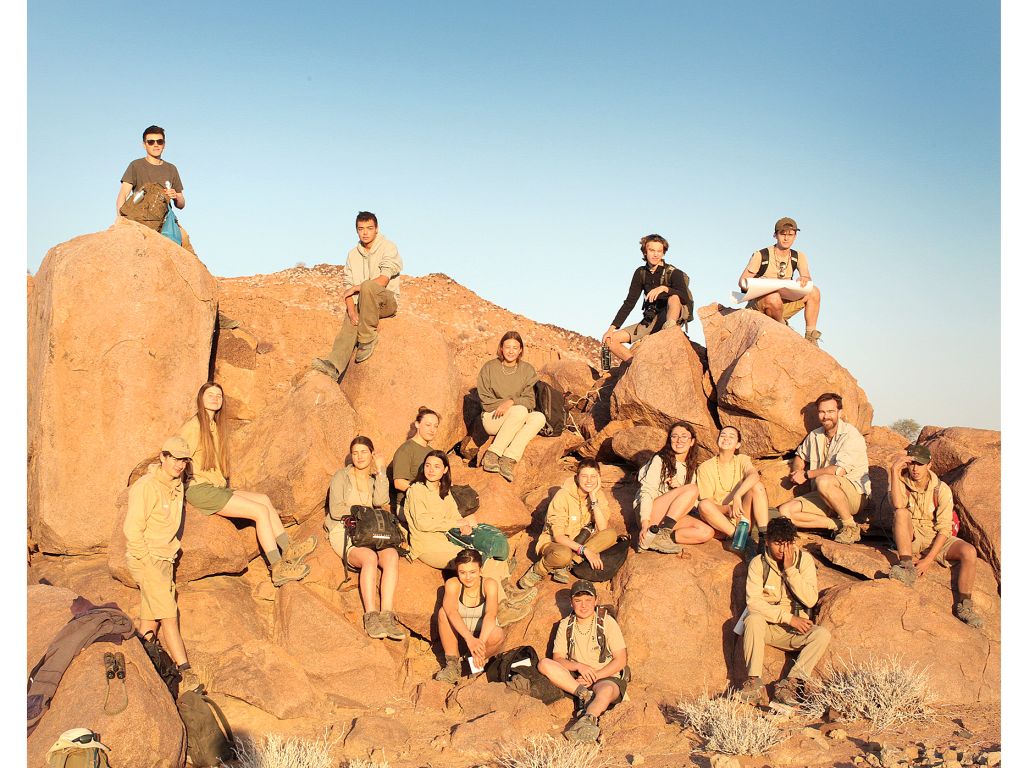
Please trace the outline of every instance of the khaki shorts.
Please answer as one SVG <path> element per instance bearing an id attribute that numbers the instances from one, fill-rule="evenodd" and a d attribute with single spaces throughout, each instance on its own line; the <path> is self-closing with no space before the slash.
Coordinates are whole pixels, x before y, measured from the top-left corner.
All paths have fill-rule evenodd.
<path id="1" fill-rule="evenodd" d="M 173 579 L 173 565 L 171 561 L 148 558 L 141 560 L 129 555 L 127 561 L 129 571 L 139 585 L 141 596 L 140 619 L 146 621 L 174 618 L 177 616 L 176 591 Z"/>
<path id="2" fill-rule="evenodd" d="M 783 303 L 783 319 L 787 320 L 803 310 L 806 300 L 802 299 Z M 747 302 L 745 307 L 762 312 L 766 311 L 761 307 L 764 297 Z"/>
<path id="3" fill-rule="evenodd" d="M 801 502 L 801 512 L 816 512 L 831 518 L 839 519 L 839 515 L 827 504 L 818 491 L 814 490 L 803 496 L 798 496 L 794 499 Z M 855 515 L 863 509 L 867 497 L 846 476 L 839 477 L 841 487 L 850 505 L 851 514 Z"/>
<path id="4" fill-rule="evenodd" d="M 188 503 L 204 514 L 209 515 L 215 514 L 224 508 L 233 495 L 231 488 L 215 486 L 209 483 L 189 484 L 185 492 L 185 498 Z"/>
<path id="5" fill-rule="evenodd" d="M 919 532 L 915 530 L 912 545 L 912 554 L 916 554 L 924 555 L 930 547 L 934 539 L 934 532 L 930 532 L 930 536 L 922 536 Z M 960 541 L 959 537 L 949 536 L 940 549 L 934 561 L 944 567 L 952 567 L 946 557 L 950 549 L 955 542 Z"/>
<path id="6" fill-rule="evenodd" d="M 649 325 L 644 325 L 641 323 L 634 324 L 618 330 L 629 333 L 629 339 L 627 343 L 633 344 L 651 333 L 651 328 L 657 323 L 657 319 Z M 671 326 L 666 323 L 658 330 L 663 330 Z M 683 321 L 678 321 L 672 325 L 681 325 Z"/>

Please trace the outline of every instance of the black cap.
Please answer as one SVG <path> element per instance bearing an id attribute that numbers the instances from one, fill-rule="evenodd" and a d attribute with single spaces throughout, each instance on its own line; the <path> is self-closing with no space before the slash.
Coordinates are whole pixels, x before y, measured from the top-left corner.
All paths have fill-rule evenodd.
<path id="1" fill-rule="evenodd" d="M 570 591 L 571 597 L 573 597 L 579 594 L 588 594 L 597 598 L 597 593 L 594 584 L 586 580 L 577 580 L 572 586 Z"/>

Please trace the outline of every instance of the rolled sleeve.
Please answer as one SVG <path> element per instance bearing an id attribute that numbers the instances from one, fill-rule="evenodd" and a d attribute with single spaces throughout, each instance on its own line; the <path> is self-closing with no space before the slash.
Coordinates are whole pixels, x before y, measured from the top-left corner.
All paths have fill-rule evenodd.
<path id="1" fill-rule="evenodd" d="M 808 434 L 796 449 L 796 456 L 804 461 L 809 467 L 810 460 L 811 448 L 812 434 Z"/>

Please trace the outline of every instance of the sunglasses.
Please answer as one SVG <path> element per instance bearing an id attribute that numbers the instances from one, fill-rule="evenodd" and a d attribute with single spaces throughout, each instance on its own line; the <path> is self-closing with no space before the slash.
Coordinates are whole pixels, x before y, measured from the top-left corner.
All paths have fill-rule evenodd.
<path id="1" fill-rule="evenodd" d="M 94 741 L 101 742 L 100 735 L 96 733 L 91 732 L 74 738 L 70 741 L 85 745 Z"/>
<path id="2" fill-rule="evenodd" d="M 159 139 L 145 139 L 145 143 L 150 146 L 154 146 L 155 145 L 160 146 L 164 145 L 165 141 L 162 137 Z"/>

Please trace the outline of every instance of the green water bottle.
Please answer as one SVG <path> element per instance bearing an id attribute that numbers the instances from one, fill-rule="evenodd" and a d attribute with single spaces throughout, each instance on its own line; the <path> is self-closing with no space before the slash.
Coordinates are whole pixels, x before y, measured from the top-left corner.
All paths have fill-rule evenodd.
<path id="1" fill-rule="evenodd" d="M 744 550 L 748 539 L 750 528 L 749 522 L 745 519 L 741 519 L 737 524 L 732 540 L 731 548 L 736 552 L 740 552 Z"/>

